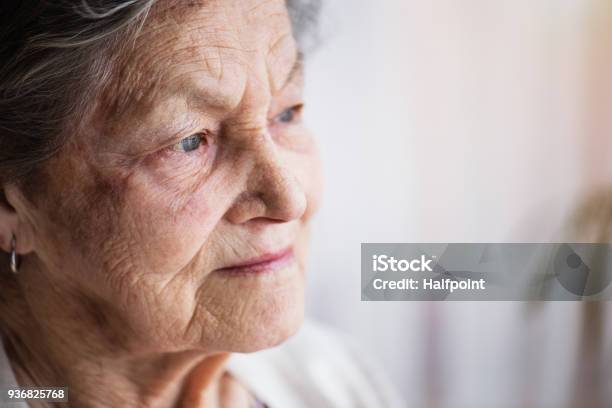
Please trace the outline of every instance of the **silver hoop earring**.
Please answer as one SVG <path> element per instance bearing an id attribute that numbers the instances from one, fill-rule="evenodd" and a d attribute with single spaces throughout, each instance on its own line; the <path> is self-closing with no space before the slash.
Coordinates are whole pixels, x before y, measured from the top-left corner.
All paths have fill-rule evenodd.
<path id="1" fill-rule="evenodd" d="M 18 274 L 19 262 L 18 256 L 16 250 L 16 238 L 14 234 L 13 234 L 11 242 L 10 266 L 11 271 L 15 274 Z"/>

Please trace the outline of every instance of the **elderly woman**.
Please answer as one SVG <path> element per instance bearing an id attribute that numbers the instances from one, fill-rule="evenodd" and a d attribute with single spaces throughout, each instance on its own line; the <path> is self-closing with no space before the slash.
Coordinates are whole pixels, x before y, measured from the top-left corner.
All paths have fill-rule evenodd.
<path id="1" fill-rule="evenodd" d="M 279 0 L 161 0 L 27 1 L 2 4 L 0 91 L 0 325 L 4 345 L 0 354 L 0 377 L 3 387 L 67 387 L 70 407 L 368 407 L 393 405 L 384 395 L 387 389 L 357 355 L 322 328 L 306 325 L 295 337 L 277 348 L 299 330 L 303 313 L 304 273 L 309 222 L 320 201 L 321 184 L 317 150 L 302 120 L 303 55 L 292 34 L 305 22 L 298 3 Z M 35 407 L 49 403 L 27 400 Z"/>

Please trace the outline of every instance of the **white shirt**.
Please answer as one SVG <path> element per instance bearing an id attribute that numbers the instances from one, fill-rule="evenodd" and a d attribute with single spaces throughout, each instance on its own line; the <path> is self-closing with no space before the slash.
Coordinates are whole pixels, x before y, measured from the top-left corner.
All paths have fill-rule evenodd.
<path id="1" fill-rule="evenodd" d="M 297 335 L 277 347 L 250 354 L 233 354 L 229 361 L 229 371 L 251 389 L 255 395 L 272 408 L 358 408 L 362 407 L 375 408 L 379 407 L 392 408 L 405 406 L 381 372 L 372 362 L 366 352 L 358 349 L 354 343 L 325 327 L 309 322 L 304 325 Z"/>
<path id="2" fill-rule="evenodd" d="M 271 408 L 395 408 L 404 406 L 390 384 L 370 360 L 367 353 L 357 349 L 355 344 L 330 330 L 312 322 L 304 323 L 298 334 L 279 346 L 259 352 L 247 354 L 233 353 L 228 362 L 228 370 L 251 390 L 257 397 Z M 0 347 L 0 387 L 18 386 L 3 347 Z M 20 402 L 14 403 L 2 403 L 1 407 L 14 408 L 28 408 L 27 404 Z"/>
<path id="3" fill-rule="evenodd" d="M 16 379 L 11 367 L 4 349 L 3 343 L 1 348 L 0 346 L 0 388 L 4 389 L 12 387 L 18 387 Z M 27 404 L 23 402 L 0 402 L 0 407 L 15 408 L 28 408 Z"/>

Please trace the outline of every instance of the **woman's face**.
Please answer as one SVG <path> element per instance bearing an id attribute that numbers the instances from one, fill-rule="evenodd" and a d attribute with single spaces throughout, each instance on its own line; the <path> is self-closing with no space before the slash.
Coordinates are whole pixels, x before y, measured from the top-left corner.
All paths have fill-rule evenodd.
<path id="1" fill-rule="evenodd" d="M 83 119 L 71 142 L 46 165 L 34 203 L 24 210 L 33 231 L 33 251 L 24 260 L 44 270 L 43 281 L 55 288 L 52 295 L 41 290 L 30 292 L 32 305 L 52 302 L 44 321 L 54 325 L 53 295 L 63 310 L 74 310 L 75 325 L 90 321 L 97 329 L 82 335 L 106 339 L 119 349 L 162 350 L 203 349 L 213 351 L 252 351 L 280 343 L 295 331 L 302 320 L 304 266 L 309 219 L 318 206 L 320 191 L 319 163 L 313 139 L 301 121 L 302 71 L 284 0 L 211 0 L 188 2 L 159 1 L 135 44 L 124 44 L 130 51 L 118 59 L 112 82 L 98 96 L 94 112 Z M 275 260 L 250 267 L 235 267 L 271 258 Z"/>

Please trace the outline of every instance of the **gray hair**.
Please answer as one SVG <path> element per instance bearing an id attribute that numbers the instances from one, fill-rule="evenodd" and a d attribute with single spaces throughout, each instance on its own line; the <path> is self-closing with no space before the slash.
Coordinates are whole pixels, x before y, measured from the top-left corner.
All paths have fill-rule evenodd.
<path id="1" fill-rule="evenodd" d="M 79 128 L 78 118 L 82 118 L 91 110 L 98 86 L 106 82 L 111 75 L 113 58 L 128 46 L 144 23 L 151 8 L 159 0 L 83 0 L 79 2 L 68 0 L 29 0 L 19 2 L 7 1 L 0 4 L 0 59 L 4 62 L 0 69 L 0 184 L 29 180 L 39 165 L 57 153 L 66 142 L 70 134 Z M 312 27 L 320 8 L 320 0 L 286 0 L 296 39 L 301 44 L 314 37 Z"/>

